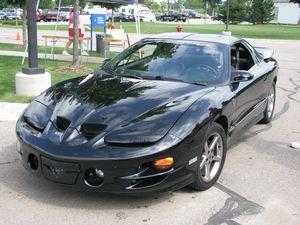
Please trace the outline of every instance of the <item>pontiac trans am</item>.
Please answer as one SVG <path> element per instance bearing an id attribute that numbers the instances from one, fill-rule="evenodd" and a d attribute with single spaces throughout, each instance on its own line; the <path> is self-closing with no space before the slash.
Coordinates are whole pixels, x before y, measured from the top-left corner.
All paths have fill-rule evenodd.
<path id="1" fill-rule="evenodd" d="M 17 139 L 17 152 L 28 170 L 51 181 L 83 190 L 117 193 L 150 193 L 180 189 L 188 185 L 198 190 L 206 190 L 216 183 L 224 164 L 227 148 L 238 135 L 256 123 L 270 123 L 274 111 L 278 65 L 273 56 L 273 51 L 266 48 L 254 48 L 246 41 L 237 37 L 217 35 L 186 33 L 167 33 L 143 39 L 125 50 L 111 60 L 106 60 L 101 67 L 92 74 L 64 81 L 53 86 L 36 98 L 21 115 L 16 125 Z"/>

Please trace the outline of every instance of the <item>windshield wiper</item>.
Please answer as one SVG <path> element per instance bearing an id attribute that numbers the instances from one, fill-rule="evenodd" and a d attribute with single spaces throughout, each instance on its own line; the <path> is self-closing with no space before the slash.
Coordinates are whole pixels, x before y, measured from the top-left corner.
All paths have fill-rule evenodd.
<path id="1" fill-rule="evenodd" d="M 143 77 L 136 75 L 120 74 L 119 76 L 125 77 L 128 78 L 133 78 L 142 80 L 143 78 Z"/>
<path id="2" fill-rule="evenodd" d="M 114 70 L 107 67 L 102 67 L 101 70 L 109 74 L 109 75 L 116 76 L 118 75 Z"/>
<path id="3" fill-rule="evenodd" d="M 188 82 L 188 83 L 197 85 L 202 86 L 203 86 L 207 87 L 208 85 L 206 83 L 198 82 Z"/>
<path id="4" fill-rule="evenodd" d="M 185 82 L 184 80 L 173 78 L 161 76 L 154 76 L 153 78 L 157 80 L 163 80 L 170 81 Z"/>

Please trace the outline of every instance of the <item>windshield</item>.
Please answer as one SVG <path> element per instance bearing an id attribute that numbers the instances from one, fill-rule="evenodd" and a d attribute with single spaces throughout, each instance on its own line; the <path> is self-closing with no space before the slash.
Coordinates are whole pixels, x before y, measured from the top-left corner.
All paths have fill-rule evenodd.
<path id="1" fill-rule="evenodd" d="M 103 67 L 106 68 L 121 76 L 133 76 L 143 78 L 154 78 L 178 80 L 191 83 L 216 84 L 221 84 L 225 82 L 227 78 L 226 74 L 227 74 L 226 46 L 221 44 L 205 42 L 189 43 L 186 41 L 184 42 L 148 41 L 143 43 L 139 43 L 129 48 L 114 58 Z"/>

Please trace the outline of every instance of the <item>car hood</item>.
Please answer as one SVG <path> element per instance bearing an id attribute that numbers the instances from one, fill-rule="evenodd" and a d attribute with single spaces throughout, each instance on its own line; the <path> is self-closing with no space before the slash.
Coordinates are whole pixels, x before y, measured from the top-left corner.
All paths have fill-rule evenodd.
<path id="1" fill-rule="evenodd" d="M 106 139 L 115 142 L 115 138 L 119 138 L 126 142 L 120 135 L 128 126 L 137 131 L 139 126 L 144 126 L 143 133 L 147 130 L 160 133 L 151 141 L 156 141 L 163 137 L 176 121 L 189 107 L 194 102 L 199 98 L 212 90 L 213 88 L 179 82 L 155 80 L 143 80 L 120 77 L 121 76 L 97 75 L 91 74 L 86 77 L 76 78 L 56 85 L 51 88 L 38 97 L 35 101 L 46 106 L 51 115 L 49 119 L 55 125 L 57 129 L 63 131 L 70 128 L 76 129 L 79 133 L 86 132 L 86 139 L 92 139 L 101 133 L 112 134 Z M 154 124 L 159 124 L 162 129 L 156 128 Z M 29 118 L 32 112 L 26 112 Z"/>

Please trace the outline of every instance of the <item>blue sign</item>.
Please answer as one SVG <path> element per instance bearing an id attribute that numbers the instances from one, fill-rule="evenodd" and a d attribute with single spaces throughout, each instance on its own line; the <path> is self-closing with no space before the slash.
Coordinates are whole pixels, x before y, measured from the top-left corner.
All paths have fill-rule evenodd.
<path id="1" fill-rule="evenodd" d="M 94 27 L 106 27 L 106 14 L 92 14 L 91 17 L 91 26 Z"/>
<path id="2" fill-rule="evenodd" d="M 91 35 L 91 39 L 90 48 L 92 52 L 93 46 L 93 28 L 96 27 L 103 27 L 104 29 L 104 33 L 106 33 L 106 14 L 91 14 L 91 30 L 90 28 Z"/>

